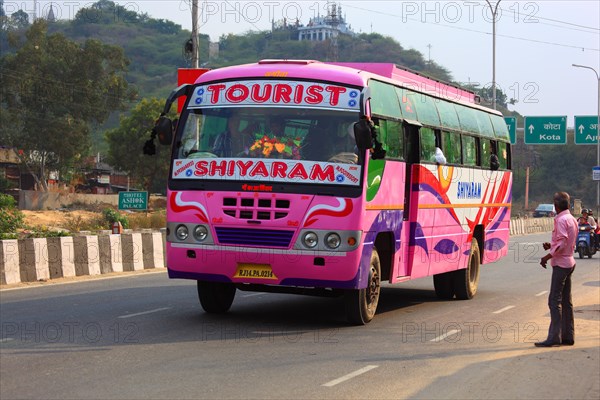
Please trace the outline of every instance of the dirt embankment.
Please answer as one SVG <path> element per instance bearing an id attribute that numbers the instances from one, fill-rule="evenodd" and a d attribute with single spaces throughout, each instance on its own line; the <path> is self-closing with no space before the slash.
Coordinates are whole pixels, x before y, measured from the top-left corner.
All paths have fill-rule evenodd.
<path id="1" fill-rule="evenodd" d="M 54 230 L 72 230 L 78 225 L 82 225 L 94 221 L 98 221 L 102 220 L 102 213 L 93 211 L 81 210 L 60 211 L 56 210 L 36 211 L 23 210 L 25 224 L 29 229 L 34 228 Z"/>

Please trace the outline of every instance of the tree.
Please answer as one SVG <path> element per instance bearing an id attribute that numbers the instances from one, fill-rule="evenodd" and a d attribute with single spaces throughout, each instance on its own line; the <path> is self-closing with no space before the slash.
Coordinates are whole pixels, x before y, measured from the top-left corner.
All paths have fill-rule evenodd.
<path id="1" fill-rule="evenodd" d="M 11 15 L 9 23 L 12 29 L 16 29 L 15 30 L 27 28 L 30 25 L 29 20 L 29 15 L 25 12 L 23 10 L 19 10 L 17 11 Z"/>
<path id="2" fill-rule="evenodd" d="M 154 126 L 156 119 L 162 111 L 164 105 L 164 101 L 154 98 L 142 100 L 131 112 L 129 116 L 122 117 L 118 128 L 106 132 L 106 139 L 109 145 L 108 163 L 116 168 L 129 173 L 132 178 L 142 183 L 145 189 L 150 192 L 165 192 L 170 160 L 170 148 L 165 146 L 157 146 L 155 156 L 145 156 L 142 152 L 143 145 L 150 137 L 150 132 Z"/>
<path id="3" fill-rule="evenodd" d="M 0 124 L 3 128 L 3 144 L 22 149 L 17 155 L 26 166 L 33 172 L 39 186 L 47 191 L 46 179 L 49 170 L 63 170 L 76 164 L 89 150 L 90 124 L 101 124 L 113 110 L 125 109 L 125 102 L 133 97 L 133 92 L 128 87 L 125 77 L 127 62 L 120 48 L 103 44 L 96 40 L 88 40 L 82 45 L 69 40 L 61 34 L 48 35 L 46 22 L 38 19 L 26 33 L 26 43 L 14 54 L 9 54 L 2 58 L 0 66 L 0 76 L 3 83 L 0 89 Z"/>

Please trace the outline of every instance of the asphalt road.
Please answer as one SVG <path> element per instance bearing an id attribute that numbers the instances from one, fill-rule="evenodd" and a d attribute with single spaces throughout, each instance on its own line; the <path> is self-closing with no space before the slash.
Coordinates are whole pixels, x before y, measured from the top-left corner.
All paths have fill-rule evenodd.
<path id="1" fill-rule="evenodd" d="M 205 314 L 198 303 L 195 281 L 169 280 L 166 273 L 146 273 L 110 279 L 94 279 L 65 284 L 52 284 L 0 291 L 0 398 L 121 399 L 203 398 L 216 399 L 288 398 L 317 399 L 417 398 L 464 399 L 526 398 L 531 399 L 600 399 L 600 257 L 578 260 L 573 280 L 573 295 L 576 313 L 576 346 L 545 349 L 535 348 L 533 342 L 545 339 L 549 322 L 547 299 L 551 272 L 539 267 L 539 258 L 544 254 L 540 243 L 548 239 L 548 234 L 512 238 L 510 256 L 483 268 L 477 297 L 469 301 L 437 301 L 430 277 L 384 288 L 376 317 L 368 326 L 349 326 L 345 321 L 342 300 L 334 299 L 238 291 L 230 313 L 218 316 Z"/>

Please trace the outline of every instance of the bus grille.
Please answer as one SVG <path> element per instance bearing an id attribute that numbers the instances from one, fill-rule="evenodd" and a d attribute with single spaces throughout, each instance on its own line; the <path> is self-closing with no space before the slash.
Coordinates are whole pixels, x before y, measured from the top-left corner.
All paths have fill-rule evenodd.
<path id="1" fill-rule="evenodd" d="M 287 217 L 290 207 L 290 201 L 282 199 L 240 198 L 229 197 L 223 198 L 223 212 L 228 216 L 239 219 L 252 220 L 274 220 Z"/>
<path id="2" fill-rule="evenodd" d="M 216 227 L 215 229 L 219 243 L 224 244 L 249 245 L 251 246 L 274 247 L 288 248 L 290 244 L 294 231 L 282 230 L 269 230 L 246 228 L 236 228 Z"/>

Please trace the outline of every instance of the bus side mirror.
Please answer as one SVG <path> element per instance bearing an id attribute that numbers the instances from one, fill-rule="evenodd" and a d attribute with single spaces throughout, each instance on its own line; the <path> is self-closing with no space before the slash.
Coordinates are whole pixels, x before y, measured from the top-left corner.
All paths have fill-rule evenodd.
<path id="1" fill-rule="evenodd" d="M 363 119 L 354 124 L 354 134 L 355 140 L 357 147 L 362 154 L 364 151 L 373 147 L 371 127 L 369 121 L 365 119 Z"/>
<path id="2" fill-rule="evenodd" d="M 173 137 L 173 125 L 171 119 L 165 116 L 160 116 L 156 123 L 155 128 L 158 139 L 160 144 L 165 145 L 170 145 L 172 141 Z"/>

